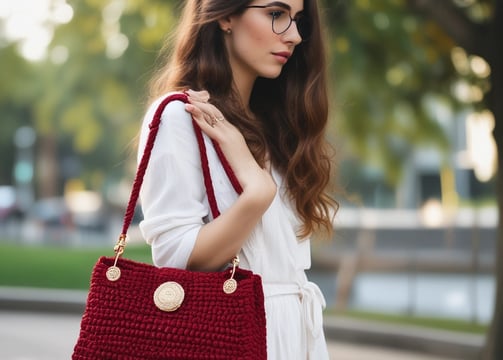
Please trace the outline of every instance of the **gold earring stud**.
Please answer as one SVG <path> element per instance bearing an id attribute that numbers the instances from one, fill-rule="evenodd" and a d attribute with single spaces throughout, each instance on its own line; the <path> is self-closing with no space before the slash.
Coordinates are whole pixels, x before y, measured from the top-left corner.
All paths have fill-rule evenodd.
<path id="1" fill-rule="evenodd" d="M 232 32 L 233 31 L 229 28 L 224 31 L 228 34 L 231 34 Z"/>

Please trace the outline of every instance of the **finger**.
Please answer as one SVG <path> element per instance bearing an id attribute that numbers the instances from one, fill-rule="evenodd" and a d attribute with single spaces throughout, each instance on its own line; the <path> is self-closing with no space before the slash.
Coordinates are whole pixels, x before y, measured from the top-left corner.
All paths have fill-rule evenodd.
<path id="1" fill-rule="evenodd" d="M 214 117 L 210 114 L 203 111 L 199 108 L 201 107 L 190 104 L 186 104 L 185 107 L 186 111 L 188 111 L 192 116 L 195 121 L 201 126 L 201 122 L 209 125 L 213 128 L 217 122 Z"/>
<path id="2" fill-rule="evenodd" d="M 225 118 L 220 114 L 215 115 L 213 114 L 207 114 L 207 122 L 213 127 L 214 127 L 217 125 L 223 126 L 222 125 L 225 120 Z"/>
<path id="3" fill-rule="evenodd" d="M 200 91 L 195 91 L 191 89 L 190 89 L 186 92 L 189 96 L 189 98 L 195 101 L 206 103 L 209 100 L 210 96 L 208 92 L 204 90 Z"/>
<path id="4" fill-rule="evenodd" d="M 196 109 L 189 111 L 198 117 L 204 117 L 205 121 L 209 124 L 213 126 L 217 123 L 226 120 L 222 114 L 214 105 L 207 103 L 203 103 L 196 101 L 191 101 L 191 105 L 195 107 Z"/>
<path id="5" fill-rule="evenodd" d="M 218 121 L 210 114 L 204 114 L 205 121 L 212 127 L 216 127 L 214 126 L 218 124 Z"/>

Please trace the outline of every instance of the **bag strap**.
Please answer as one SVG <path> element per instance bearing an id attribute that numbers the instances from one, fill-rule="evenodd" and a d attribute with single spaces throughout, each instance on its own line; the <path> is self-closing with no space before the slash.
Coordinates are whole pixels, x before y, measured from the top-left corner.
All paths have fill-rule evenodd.
<path id="1" fill-rule="evenodd" d="M 170 102 L 176 100 L 188 103 L 188 98 L 186 94 L 182 93 L 177 93 L 168 96 L 161 101 L 154 114 L 153 119 L 149 125 L 149 132 L 144 151 L 137 169 L 127 207 L 124 216 L 122 230 L 120 237 L 115 249 L 116 253 L 119 251 L 122 253 L 125 246 L 125 238 L 135 212 L 135 208 L 138 200 L 140 190 L 159 128 L 163 111 Z M 220 213 L 216 200 L 209 167 L 205 143 L 202 131 L 195 121 L 196 120 L 192 120 L 199 148 L 202 168 L 206 190 L 213 218 L 219 217 Z M 215 150 L 233 187 L 238 194 L 242 194 L 242 188 L 231 167 L 217 142 L 212 140 Z"/>
<path id="2" fill-rule="evenodd" d="M 202 131 L 198 124 L 193 120 L 192 120 L 200 152 L 201 164 L 204 177 L 204 181 L 209 202 L 213 217 L 214 218 L 218 217 L 220 214 L 217 203 L 211 178 L 206 148 Z M 225 171 L 235 191 L 240 195 L 243 191 L 241 186 L 227 160 L 221 150 L 220 147 L 216 141 L 212 140 L 213 145 Z"/>

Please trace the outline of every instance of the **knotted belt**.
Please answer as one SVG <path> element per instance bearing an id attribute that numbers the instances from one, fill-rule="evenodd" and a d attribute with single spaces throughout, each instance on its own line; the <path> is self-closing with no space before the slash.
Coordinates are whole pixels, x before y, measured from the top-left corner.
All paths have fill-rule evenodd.
<path id="1" fill-rule="evenodd" d="M 314 344 L 314 340 L 319 337 L 322 332 L 323 326 L 323 319 L 322 310 L 327 306 L 323 295 L 319 287 L 313 282 L 306 281 L 302 284 L 292 283 L 264 283 L 263 286 L 265 299 L 266 298 L 283 295 L 298 295 L 300 298 L 302 306 L 302 314 L 308 330 L 308 344 L 310 348 Z"/>

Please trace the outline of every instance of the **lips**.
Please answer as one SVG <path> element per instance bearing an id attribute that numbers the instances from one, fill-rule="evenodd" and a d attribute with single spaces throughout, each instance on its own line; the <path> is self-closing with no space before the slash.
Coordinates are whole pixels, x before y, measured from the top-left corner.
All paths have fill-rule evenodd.
<path id="1" fill-rule="evenodd" d="M 280 57 L 284 57 L 287 61 L 288 59 L 291 55 L 291 53 L 287 51 L 282 51 L 284 52 L 274 52 L 273 55 Z"/>
<path id="2" fill-rule="evenodd" d="M 283 51 L 285 52 L 276 52 L 272 53 L 273 55 L 277 60 L 279 62 L 282 64 L 285 64 L 288 60 L 291 55 L 291 53 L 287 51 Z"/>

